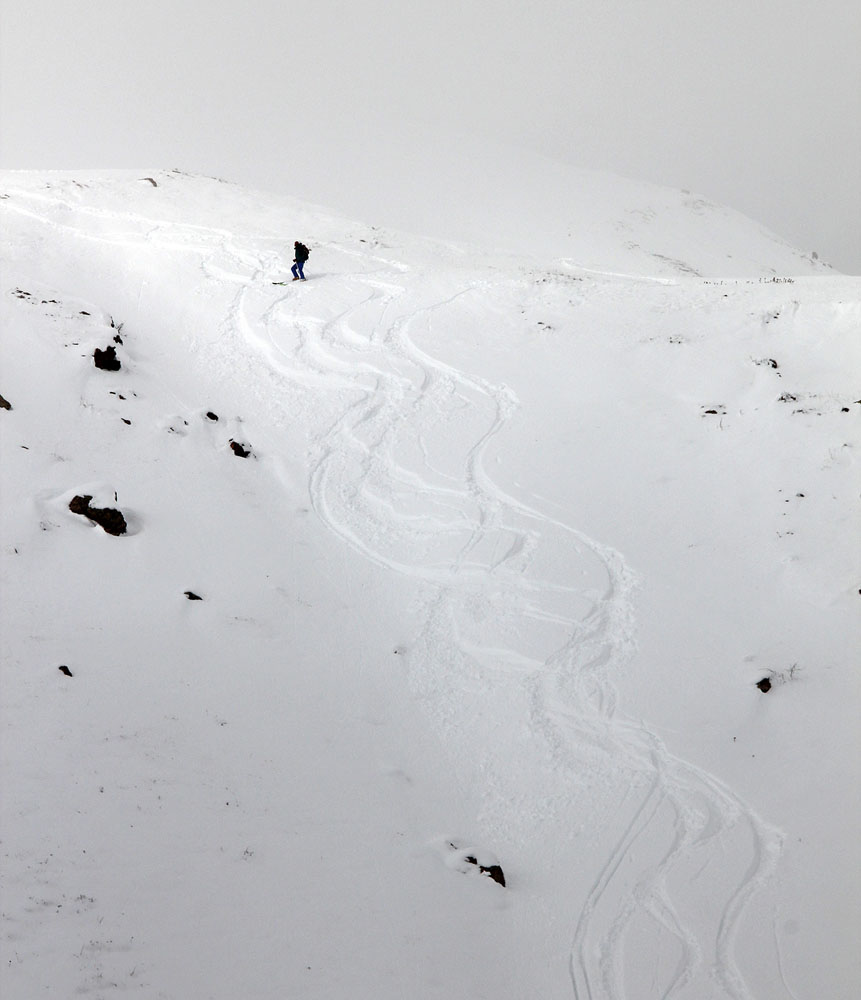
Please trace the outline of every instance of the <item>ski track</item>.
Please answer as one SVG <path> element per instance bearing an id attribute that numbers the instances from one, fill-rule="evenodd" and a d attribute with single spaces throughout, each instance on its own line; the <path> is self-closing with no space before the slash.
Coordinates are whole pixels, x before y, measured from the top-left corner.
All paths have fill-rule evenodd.
<path id="1" fill-rule="evenodd" d="M 488 445 L 505 426 L 518 403 L 510 390 L 453 368 L 419 350 L 409 336 L 413 327 L 433 323 L 434 315 L 459 299 L 483 290 L 473 283 L 430 305 L 398 313 L 398 301 L 408 293 L 396 270 L 383 282 L 378 278 L 359 277 L 371 294 L 324 323 L 306 327 L 306 338 L 288 361 L 288 369 L 301 360 L 318 376 L 329 376 L 342 386 L 345 375 L 373 374 L 373 386 L 360 382 L 361 397 L 346 406 L 339 421 L 321 438 L 308 483 L 314 509 L 331 530 L 370 561 L 433 586 L 424 613 L 432 646 L 439 646 L 439 624 L 449 633 L 446 644 L 473 660 L 478 647 L 463 640 L 455 626 L 458 606 L 493 579 L 500 579 L 502 607 L 513 606 L 526 633 L 539 617 L 564 625 L 569 639 L 542 660 L 515 648 L 487 647 L 483 653 L 522 668 L 531 693 L 531 718 L 563 759 L 585 737 L 612 761 L 618 760 L 650 782 L 646 793 L 589 892 L 573 938 L 570 972 L 575 1000 L 621 1000 L 630 996 L 623 979 L 623 947 L 626 928 L 643 908 L 680 944 L 681 959 L 660 996 L 678 998 L 687 987 L 700 997 L 717 985 L 721 995 L 741 1000 L 752 997 L 733 957 L 733 941 L 748 901 L 772 874 L 780 848 L 780 836 L 710 774 L 669 754 L 656 734 L 615 718 L 616 698 L 609 678 L 615 661 L 631 655 L 633 626 L 630 599 L 635 580 L 621 556 L 565 524 L 521 503 L 497 487 L 483 464 Z M 680 857 L 710 847 L 720 854 L 727 832 L 742 828 L 750 839 L 751 859 L 739 882 L 717 912 L 717 931 L 712 941 L 701 941 L 671 899 L 666 880 Z M 542 580 L 530 580 L 519 566 L 505 572 L 543 531 L 566 532 L 580 553 L 599 559 L 606 573 L 606 592 L 583 617 L 565 617 L 542 605 L 542 597 L 568 596 L 574 604 L 575 590 Z M 484 411 L 486 428 L 469 446 L 462 459 L 460 483 L 432 468 L 422 419 L 441 392 L 449 398 L 454 390 Z M 671 809 L 674 833 L 658 863 L 627 879 L 624 889 L 614 888 L 622 862 L 640 839 L 648 839 L 655 815 L 662 806 Z M 361 348 L 349 334 L 351 316 L 372 302 L 380 306 L 381 325 Z M 392 454 L 404 429 L 406 411 L 424 469 L 404 468 Z M 492 563 L 472 557 L 484 539 L 506 528 L 515 534 L 506 552 Z M 608 931 L 596 939 L 592 919 L 609 895 L 614 906 Z M 279 321 L 278 309 L 250 318 L 240 308 L 245 332 Z M 427 514 L 409 515 L 408 509 L 429 503 L 460 515 L 446 521 Z M 457 540 L 448 558 L 435 558 L 430 542 L 441 534 Z M 449 720 L 449 737 L 458 724 Z"/>
<path id="2" fill-rule="evenodd" d="M 251 347 L 287 382 L 325 392 L 336 403 L 337 419 L 315 439 L 307 485 L 314 510 L 328 528 L 365 558 L 420 584 L 423 627 L 409 661 L 417 689 L 427 699 L 445 699 L 435 714 L 443 736 L 455 745 L 461 720 L 451 714 L 459 692 L 445 696 L 435 674 L 442 668 L 455 683 L 507 679 L 516 686 L 531 728 L 544 736 L 558 784 L 590 765 L 602 779 L 628 785 L 620 809 L 629 801 L 614 848 L 592 880 L 573 932 L 569 971 L 574 1000 L 753 999 L 734 957 L 734 945 L 748 902 L 773 874 L 782 838 L 713 775 L 672 755 L 654 732 L 617 715 L 613 673 L 634 653 L 633 577 L 621 554 L 503 492 L 487 471 L 484 456 L 519 404 L 510 389 L 449 366 L 416 347 L 410 331 L 428 329 L 448 307 L 493 288 L 490 282 L 469 281 L 421 308 L 409 302 L 409 268 L 365 249 L 329 244 L 327 251 L 358 268 L 338 277 L 347 301 L 326 320 L 315 315 L 313 281 L 282 292 L 270 284 L 284 270 L 276 238 L 239 238 L 231 232 L 71 204 L 58 197 L 18 189 L 4 208 L 80 239 L 131 251 L 147 246 L 169 253 L 198 255 L 203 278 L 233 291 L 217 349 L 227 361 Z M 625 936 L 647 917 L 675 942 L 678 960 L 658 990 L 625 978 Z M 684 892 L 669 886 L 677 867 L 697 862 L 691 885 L 713 857 L 722 862 L 738 840 L 747 845 L 747 866 L 722 898 L 709 894 L 710 913 L 687 912 Z M 570 580 L 580 572 L 591 579 L 583 588 L 548 579 L 530 569 L 542 545 L 571 550 Z M 647 859 L 650 846 L 659 852 L 654 862 L 637 865 L 638 846 Z M 127 227 L 122 233 L 98 231 L 104 223 Z M 786 996 L 793 996 L 779 969 Z"/>

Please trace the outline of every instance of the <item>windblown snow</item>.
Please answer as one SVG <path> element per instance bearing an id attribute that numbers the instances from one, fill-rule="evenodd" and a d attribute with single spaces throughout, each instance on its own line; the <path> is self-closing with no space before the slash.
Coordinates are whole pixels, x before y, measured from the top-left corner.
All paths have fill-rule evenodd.
<path id="1" fill-rule="evenodd" d="M 692 197 L 604 181 L 569 253 L 514 254 L 397 233 L 210 179 L 160 173 L 0 174 L 2 300 L 2 995 L 10 1000 L 129 993 L 165 1000 L 373 1000 L 798 1000 L 857 996 L 858 859 L 858 374 L 861 280 L 838 275 L 748 222 Z M 107 534 L 74 498 L 123 513 L 125 534 Z M 306 283 L 289 281 L 293 240 L 311 247 Z M 97 369 L 93 352 L 110 348 L 120 367 Z"/>

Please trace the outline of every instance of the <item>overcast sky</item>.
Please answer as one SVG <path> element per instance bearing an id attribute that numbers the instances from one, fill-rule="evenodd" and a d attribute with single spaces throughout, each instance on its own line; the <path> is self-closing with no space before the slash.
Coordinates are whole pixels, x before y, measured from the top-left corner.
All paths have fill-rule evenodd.
<path id="1" fill-rule="evenodd" d="M 840 270 L 861 274 L 861 4 L 852 0 L 520 0 L 302 0 L 81 0 L 0 0 L 0 165 L 11 168 L 182 167 L 319 201 L 321 190 L 312 184 L 324 156 L 348 208 L 353 164 L 368 144 L 378 150 L 403 127 L 424 129 L 432 156 L 448 132 L 485 135 L 580 165 L 692 190 L 749 214 L 803 249 L 814 250 Z"/>

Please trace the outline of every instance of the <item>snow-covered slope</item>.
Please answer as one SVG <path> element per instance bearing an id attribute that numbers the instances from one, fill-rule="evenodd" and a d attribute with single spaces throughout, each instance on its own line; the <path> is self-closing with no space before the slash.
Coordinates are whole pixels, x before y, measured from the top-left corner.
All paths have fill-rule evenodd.
<path id="1" fill-rule="evenodd" d="M 694 226 L 659 203 L 647 218 L 620 193 L 631 229 L 594 252 L 522 257 L 400 235 L 207 179 L 159 174 L 2 175 L 2 493 L 3 997 L 138 994 L 157 998 L 571 998 L 586 1000 L 849 998 L 857 986 L 857 653 L 857 371 L 861 281 L 811 273 L 817 266 L 711 211 Z M 76 495 L 124 513 L 129 531 L 116 538 L 68 508 Z M 294 238 L 313 247 L 306 284 L 284 284 Z M 742 255 L 745 269 L 721 269 L 704 236 Z M 122 368 L 97 370 L 92 352 L 111 345 Z"/>
<path id="2" fill-rule="evenodd" d="M 338 154 L 332 148 L 332 132 L 310 126 L 286 149 L 282 189 L 378 225 L 440 239 L 493 247 L 522 255 L 567 258 L 581 267 L 635 274 L 687 274 L 747 276 L 830 273 L 828 265 L 791 246 L 759 224 L 694 192 L 678 190 L 581 168 L 481 136 L 455 135 L 431 129 L 426 124 L 382 132 L 364 119 L 350 125 L 340 121 L 336 129 Z M 267 188 L 272 182 L 271 169 L 256 168 L 253 157 L 243 157 L 242 175 Z"/>

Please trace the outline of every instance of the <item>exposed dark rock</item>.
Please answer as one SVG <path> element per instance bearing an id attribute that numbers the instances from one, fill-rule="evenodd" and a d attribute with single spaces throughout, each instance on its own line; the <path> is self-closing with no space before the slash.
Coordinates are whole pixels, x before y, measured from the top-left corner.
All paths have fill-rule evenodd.
<path id="1" fill-rule="evenodd" d="M 251 452 L 242 445 L 230 438 L 230 446 L 236 456 L 245 458 L 249 456 Z"/>
<path id="2" fill-rule="evenodd" d="M 0 394 L 0 408 L 8 410 L 11 410 L 12 408 L 11 404 Z"/>
<path id="3" fill-rule="evenodd" d="M 497 865 L 492 865 L 490 866 L 479 866 L 480 873 L 487 875 L 496 882 L 505 888 L 506 883 L 501 866 Z"/>
<path id="4" fill-rule="evenodd" d="M 195 601 L 201 601 L 204 599 L 197 594 L 187 589 L 184 593 L 188 600 Z"/>
<path id="5" fill-rule="evenodd" d="M 488 866 L 480 865 L 475 856 L 471 855 L 464 856 L 464 861 L 470 864 L 477 866 L 482 874 L 486 875 L 502 886 L 506 885 L 503 871 L 500 865 L 494 864 Z"/>
<path id="6" fill-rule="evenodd" d="M 120 370 L 121 366 L 121 362 L 116 355 L 116 348 L 112 345 L 110 345 L 103 350 L 96 347 L 94 354 L 94 363 L 96 367 L 103 370 L 116 371 Z"/>
<path id="7" fill-rule="evenodd" d="M 141 178 L 141 180 L 149 182 L 154 187 L 158 187 L 158 185 L 156 181 L 151 177 L 143 177 L 145 178 Z"/>
<path id="8" fill-rule="evenodd" d="M 206 414 L 207 418 L 212 421 L 219 421 L 219 416 L 212 411 L 208 411 Z"/>
<path id="9" fill-rule="evenodd" d="M 116 344 L 122 345 L 123 341 L 120 335 L 116 334 L 113 339 Z"/>
<path id="10" fill-rule="evenodd" d="M 757 682 L 756 686 L 761 692 L 766 693 L 771 689 L 772 685 L 771 678 L 765 677 Z"/>
<path id="11" fill-rule="evenodd" d="M 58 668 L 60 672 L 69 677 L 74 677 L 68 666 L 64 665 L 60 665 Z"/>
<path id="12" fill-rule="evenodd" d="M 93 499 L 91 495 L 84 496 L 76 495 L 69 504 L 69 509 L 74 513 L 86 516 L 88 515 L 90 510 L 89 501 Z"/>
<path id="13" fill-rule="evenodd" d="M 78 314 L 84 316 L 89 316 L 91 315 L 88 311 L 82 310 Z"/>
<path id="14" fill-rule="evenodd" d="M 82 496 L 74 496 L 68 507 L 72 512 L 86 517 L 102 527 L 107 533 L 117 536 L 127 533 L 127 524 L 123 515 L 119 510 L 110 508 L 96 508 L 89 506 L 93 496 L 88 495 Z"/>
<path id="15" fill-rule="evenodd" d="M 125 418 L 121 418 L 122 422 L 126 424 L 127 425 L 131 425 L 131 421 L 129 419 Z"/>

